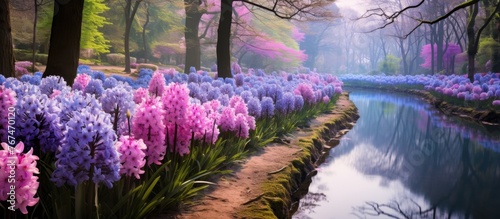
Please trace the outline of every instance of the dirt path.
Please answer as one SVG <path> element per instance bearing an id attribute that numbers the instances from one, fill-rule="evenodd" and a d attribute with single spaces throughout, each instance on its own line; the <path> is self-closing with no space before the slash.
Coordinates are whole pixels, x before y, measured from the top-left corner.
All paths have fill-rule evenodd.
<path id="1" fill-rule="evenodd" d="M 124 68 L 125 67 L 113 66 L 90 66 L 92 70 L 99 71 L 101 71 L 108 74 L 122 74 L 126 75 L 127 74 L 123 72 Z M 46 68 L 46 66 L 44 65 L 37 65 L 36 67 L 39 71 L 44 72 Z"/>
<path id="2" fill-rule="evenodd" d="M 344 94 L 338 101 L 336 109 L 333 110 L 331 114 L 325 114 L 313 120 L 310 128 L 296 131 L 292 133 L 295 138 L 288 144 L 271 144 L 247 159 L 243 164 L 237 165 L 233 168 L 234 172 L 232 175 L 223 176 L 217 183 L 216 187 L 210 191 L 206 191 L 204 196 L 200 199 L 195 201 L 194 205 L 175 216 L 175 218 L 190 219 L 212 219 L 239 218 L 237 214 L 241 208 L 242 204 L 257 197 L 261 193 L 260 189 L 262 184 L 271 178 L 268 173 L 278 170 L 291 162 L 295 158 L 297 153 L 301 148 L 296 144 L 299 140 L 301 136 L 308 136 L 315 128 L 319 126 L 325 121 L 331 121 L 331 117 L 339 117 L 341 113 L 352 104 Z"/>

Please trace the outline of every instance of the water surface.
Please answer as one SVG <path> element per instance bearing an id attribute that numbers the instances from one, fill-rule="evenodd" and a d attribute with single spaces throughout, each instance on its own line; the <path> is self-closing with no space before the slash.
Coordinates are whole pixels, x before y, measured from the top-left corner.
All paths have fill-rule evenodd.
<path id="1" fill-rule="evenodd" d="M 341 139 L 341 143 L 330 151 L 330 155 L 318 169 L 318 174 L 314 177 L 309 189 L 309 193 L 302 199 L 294 218 L 337 218 L 341 219 L 362 218 L 500 218 L 500 130 L 489 130 L 479 125 L 443 115 L 428 104 L 414 96 L 369 90 L 356 90 L 350 93 L 350 98 L 358 108 L 360 117 L 353 129 Z"/>

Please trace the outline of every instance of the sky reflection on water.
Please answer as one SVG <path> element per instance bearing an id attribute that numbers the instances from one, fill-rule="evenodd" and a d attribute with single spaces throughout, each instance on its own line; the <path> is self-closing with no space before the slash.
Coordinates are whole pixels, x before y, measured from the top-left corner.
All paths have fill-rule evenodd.
<path id="1" fill-rule="evenodd" d="M 500 130 L 490 130 L 472 123 L 448 117 L 438 112 L 425 102 L 413 96 L 386 93 L 388 92 L 357 90 L 351 93 L 350 98 L 358 107 L 360 118 L 354 128 L 342 138 L 341 143 L 330 152 L 330 156 L 318 169 L 318 175 L 314 177 L 308 193 L 300 202 L 299 209 L 294 218 L 440 218 L 500 218 Z"/>

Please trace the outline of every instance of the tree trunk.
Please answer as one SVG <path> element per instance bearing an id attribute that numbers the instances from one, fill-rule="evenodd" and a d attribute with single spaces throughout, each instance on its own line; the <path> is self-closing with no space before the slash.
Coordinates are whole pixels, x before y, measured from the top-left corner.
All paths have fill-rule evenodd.
<path id="1" fill-rule="evenodd" d="M 196 0 L 184 0 L 186 17 L 185 24 L 185 43 L 186 47 L 185 62 L 185 67 L 184 72 L 189 73 L 190 67 L 195 67 L 198 71 L 201 66 L 201 47 L 199 37 L 199 24 L 203 13 L 201 12 L 199 7 L 202 1 Z"/>
<path id="2" fill-rule="evenodd" d="M 124 41 L 125 64 L 125 68 L 124 71 L 126 73 L 131 73 L 131 69 L 130 64 L 131 66 L 130 59 L 130 48 L 129 44 L 130 34 L 130 28 L 128 27 L 126 27 Z M 128 26 L 127 24 L 126 26 Z"/>
<path id="3" fill-rule="evenodd" d="M 443 59 L 444 55 L 444 21 L 440 21 L 442 22 L 437 23 L 436 43 L 437 50 L 436 65 L 436 72 L 441 73 L 444 69 Z M 441 14 L 444 14 L 444 10 L 443 13 Z"/>
<path id="4" fill-rule="evenodd" d="M 132 0 L 127 0 L 125 10 L 125 23 L 124 42 L 125 64 L 125 67 L 124 72 L 129 73 L 131 72 L 130 61 L 130 50 L 129 43 L 131 24 L 132 22 L 130 17 L 132 4 Z"/>
<path id="5" fill-rule="evenodd" d="M 46 70 L 43 76 L 46 77 L 50 75 L 60 76 L 71 86 L 76 75 L 79 61 L 80 44 L 81 34 L 82 16 L 84 5 L 84 0 L 73 0 L 69 1 L 61 0 L 55 0 L 54 5 L 54 13 L 51 30 L 49 53 Z"/>
<path id="6" fill-rule="evenodd" d="M 468 45 L 467 53 L 468 55 L 468 77 L 471 82 L 474 82 L 475 66 L 475 56 L 477 53 L 477 46 L 475 37 L 476 37 L 474 29 L 475 24 L 475 20 L 477 16 L 478 12 L 479 3 L 475 3 L 477 4 L 472 5 L 470 9 L 470 13 L 469 20 L 467 27 Z"/>
<path id="7" fill-rule="evenodd" d="M 434 75 L 436 73 L 435 68 L 436 63 L 435 46 L 434 48 L 435 42 L 435 38 L 436 32 L 435 27 L 431 26 L 431 45 L 430 43 L 431 49 L 431 74 Z"/>
<path id="8" fill-rule="evenodd" d="M 230 62 L 231 62 L 230 45 L 231 29 L 232 15 L 233 5 L 232 7 L 233 0 L 221 0 L 221 15 L 218 28 L 218 37 L 216 48 L 217 59 L 218 73 L 218 77 L 227 78 L 231 78 L 232 76 Z"/>
<path id="9" fill-rule="evenodd" d="M 133 6 L 132 5 L 132 1 L 134 0 L 127 0 L 125 10 L 125 25 L 124 42 L 125 62 L 125 68 L 124 72 L 129 73 L 131 72 L 130 61 L 130 47 L 129 43 L 130 39 L 130 34 L 132 26 L 133 21 L 138 8 L 142 0 L 136 0 Z"/>
<path id="10" fill-rule="evenodd" d="M 402 59 L 401 61 L 403 65 L 403 71 L 400 70 L 400 73 L 404 74 L 402 75 L 406 75 L 408 74 L 407 70 L 408 68 L 407 55 L 407 51 L 405 50 L 404 43 L 405 43 L 404 39 L 399 39 L 399 43 L 400 51 Z"/>
<path id="11" fill-rule="evenodd" d="M 14 59 L 12 39 L 11 32 L 11 28 L 9 6 L 9 0 L 1 0 L 0 3 L 0 74 L 2 74 L 6 77 L 15 77 Z"/>
<path id="12" fill-rule="evenodd" d="M 150 14 L 149 9 L 149 3 L 145 3 L 146 5 L 146 20 L 143 26 L 142 36 L 143 42 L 144 60 L 145 64 L 146 63 L 148 62 L 149 52 L 146 36 L 147 25 L 149 24 Z"/>

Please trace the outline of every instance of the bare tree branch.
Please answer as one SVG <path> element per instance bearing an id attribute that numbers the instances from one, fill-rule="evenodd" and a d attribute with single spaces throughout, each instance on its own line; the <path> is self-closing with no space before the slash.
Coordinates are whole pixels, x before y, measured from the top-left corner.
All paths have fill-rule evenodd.
<path id="1" fill-rule="evenodd" d="M 303 1 L 295 0 L 273 0 L 273 4 L 267 6 L 261 3 L 257 3 L 253 1 L 249 0 L 234 0 L 239 1 L 258 8 L 272 13 L 279 18 L 289 20 L 299 16 L 305 16 L 321 18 L 329 18 L 333 17 L 331 13 L 327 10 L 317 11 L 312 9 L 318 9 L 333 2 L 332 0 L 323 0 L 317 1 L 313 3 L 307 3 Z M 287 8 L 290 11 L 286 11 Z"/>
<path id="2" fill-rule="evenodd" d="M 375 16 L 383 17 L 387 22 L 383 25 L 367 32 L 372 32 L 376 30 L 383 29 L 392 24 L 401 16 L 405 16 L 404 12 L 408 11 L 408 10 L 420 7 L 426 0 L 421 0 L 418 4 L 412 5 L 406 7 L 391 14 L 386 13 L 384 9 L 381 8 L 371 9 L 366 12 L 362 15 L 359 19 L 367 18 Z M 435 19 L 431 20 L 427 20 L 419 18 L 415 18 L 408 15 L 419 23 L 401 38 L 407 38 L 411 34 L 423 24 L 434 24 L 439 22 L 449 17 L 456 12 L 462 9 L 464 9 L 479 2 L 481 0 L 468 0 L 454 7 L 449 11 L 445 14 Z"/>
<path id="3" fill-rule="evenodd" d="M 430 24 L 434 24 L 439 22 L 447 18 L 457 11 L 461 9 L 465 9 L 467 7 L 474 5 L 474 4 L 479 2 L 481 0 L 470 0 L 458 5 L 444 15 L 433 20 L 426 20 L 420 19 L 416 20 L 419 21 L 421 23 Z"/>

